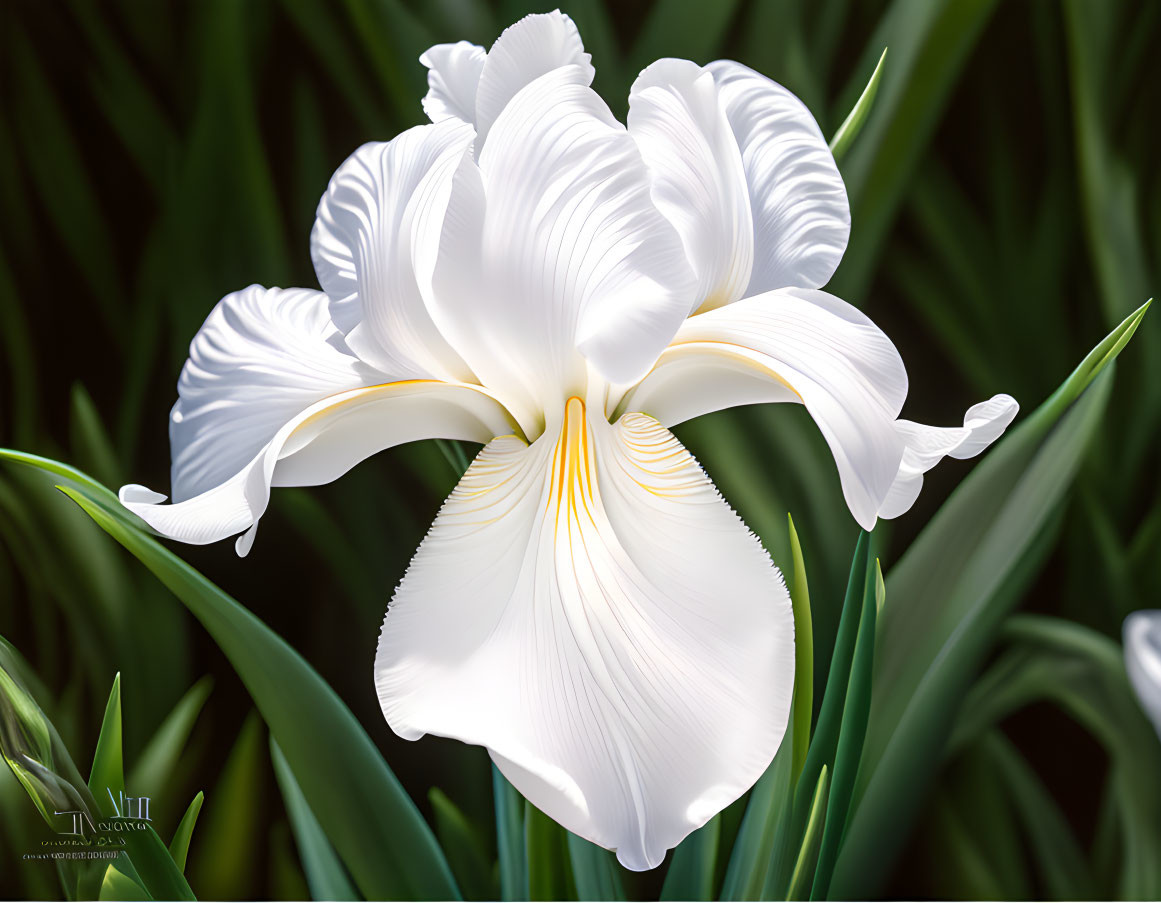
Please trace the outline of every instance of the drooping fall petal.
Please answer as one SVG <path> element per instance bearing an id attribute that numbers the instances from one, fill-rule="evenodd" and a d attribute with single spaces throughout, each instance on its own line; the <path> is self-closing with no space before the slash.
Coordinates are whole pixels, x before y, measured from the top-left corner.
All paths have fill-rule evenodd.
<path id="1" fill-rule="evenodd" d="M 121 501 L 162 534 L 187 542 L 208 543 L 249 530 L 237 545 L 241 555 L 248 550 L 257 520 L 265 510 L 271 485 L 314 485 L 334 479 L 368 455 L 396 444 L 431 437 L 469 439 L 483 443 L 513 426 L 502 406 L 479 386 L 426 380 L 392 381 L 351 354 L 329 316 L 326 295 L 303 289 L 279 290 L 253 286 L 222 299 L 195 338 L 179 384 L 179 398 L 171 417 L 174 504 L 160 505 L 165 496 L 134 484 L 121 488 Z"/>
<path id="2" fill-rule="evenodd" d="M 923 483 L 923 474 L 930 470 L 946 456 L 962 459 L 973 457 L 985 449 L 1003 433 L 1019 411 L 1019 404 L 1009 395 L 1000 394 L 973 406 L 965 414 L 963 427 L 944 428 L 924 425 L 907 420 L 896 421 L 896 428 L 906 444 L 899 471 L 879 511 L 879 517 L 890 519 L 899 516 L 911 508 L 920 493 Z"/>
<path id="3" fill-rule="evenodd" d="M 329 315 L 326 295 L 306 289 L 268 289 L 255 285 L 223 297 L 192 341 L 189 360 L 183 368 L 178 387 L 179 399 L 171 412 L 172 494 L 176 502 L 191 498 L 227 480 L 251 460 L 291 418 L 325 397 L 384 380 L 383 376 L 350 353 Z"/>
<path id="4" fill-rule="evenodd" d="M 622 400 L 618 410 L 640 410 L 669 426 L 711 411 L 759 401 L 797 401 L 804 404 L 822 431 L 836 460 L 845 498 L 856 520 L 869 531 L 900 467 L 904 444 L 894 425 L 907 391 L 907 376 L 894 345 L 866 316 L 839 299 L 820 291 L 784 290 L 746 299 L 688 319 L 648 376 Z"/>
<path id="5" fill-rule="evenodd" d="M 658 865 L 667 850 L 748 788 L 770 763 L 786 728 L 793 680 L 793 626 L 787 590 L 767 555 L 676 439 L 653 419 L 633 413 L 613 426 L 573 398 L 560 424 L 529 446 L 513 438 L 496 439 L 482 452 L 445 505 L 393 599 L 384 623 L 375 670 L 380 703 L 394 731 L 412 740 L 428 732 L 485 745 L 502 771 L 531 802 L 576 834 L 616 851 L 623 865 L 638 870 Z"/>

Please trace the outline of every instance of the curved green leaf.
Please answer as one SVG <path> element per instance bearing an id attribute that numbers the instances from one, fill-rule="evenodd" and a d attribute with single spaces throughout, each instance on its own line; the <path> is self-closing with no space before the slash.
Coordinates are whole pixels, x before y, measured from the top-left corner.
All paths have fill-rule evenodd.
<path id="1" fill-rule="evenodd" d="M 864 574 L 863 604 L 851 666 L 827 803 L 826 822 L 820 844 L 814 882 L 811 893 L 811 899 L 826 899 L 834 864 L 847 822 L 866 731 L 871 698 L 877 611 L 880 605 L 878 561 L 872 570 L 869 562 Z"/>
<path id="2" fill-rule="evenodd" d="M 493 763 L 492 769 L 494 802 L 499 860 L 501 898 L 506 901 L 528 899 L 528 871 L 526 861 L 524 833 L 524 800 Z"/>
<path id="3" fill-rule="evenodd" d="M 817 858 L 825 822 L 829 787 L 829 772 L 824 764 L 814 792 L 806 829 L 796 862 L 792 874 L 787 899 L 792 900 L 804 899 L 808 892 L 808 883 L 816 871 Z"/>
<path id="4" fill-rule="evenodd" d="M 793 573 L 790 588 L 795 634 L 795 666 L 793 710 L 793 757 L 791 780 L 796 783 L 805 763 L 809 747 L 813 709 L 813 672 L 814 668 L 813 643 L 809 590 L 803 555 L 799 539 L 792 517 L 788 513 L 788 527 L 793 566 Z"/>
<path id="5" fill-rule="evenodd" d="M 714 882 L 721 832 L 721 817 L 719 813 L 684 840 L 674 851 L 661 892 L 661 900 L 689 900 L 706 901 L 714 899 Z"/>
<path id="6" fill-rule="evenodd" d="M 287 811 L 312 899 L 317 900 L 351 901 L 360 899 L 338 857 L 306 801 L 291 770 L 275 740 L 270 737 L 270 750 L 276 776 Z"/>
<path id="7" fill-rule="evenodd" d="M 578 900 L 585 901 L 622 901 L 626 899 L 616 858 L 614 854 L 569 832 L 567 840 L 572 866 L 572 872 L 575 880 Z"/>
<path id="8" fill-rule="evenodd" d="M 831 892 L 836 897 L 868 895 L 884 880 L 940 760 L 959 705 L 1005 614 L 1016 601 L 1022 584 L 1047 552 L 1051 524 L 1103 414 L 1112 387 L 1107 375 L 1086 392 L 1130 339 L 1148 305 L 1138 310 L 1094 348 L 1057 391 L 989 453 L 947 501 L 889 575 L 892 602 L 884 608 L 876 656 L 872 706 L 856 803 L 836 865 Z"/>
<path id="9" fill-rule="evenodd" d="M 485 844 L 479 833 L 464 813 L 443 791 L 437 787 L 430 790 L 428 796 L 434 814 L 437 837 L 447 857 L 454 876 L 468 899 L 494 899 L 497 895 L 493 885 L 493 865 L 485 851 Z"/>
<path id="10" fill-rule="evenodd" d="M 157 542 L 113 515 L 82 489 L 62 488 L 85 512 L 148 567 L 198 618 L 234 666 L 285 755 L 311 807 L 363 893 L 369 898 L 458 898 L 458 892 L 445 859 L 426 823 L 356 719 L 338 696 L 294 649 L 250 612 Z"/>
<path id="11" fill-rule="evenodd" d="M 207 675 L 195 683 L 183 696 L 158 728 L 136 760 L 127 777 L 127 783 L 136 795 L 152 795 L 160 793 L 167 786 L 186 744 L 195 722 L 210 692 L 212 681 Z"/>
<path id="12" fill-rule="evenodd" d="M 204 793 L 200 790 L 191 802 L 175 831 L 169 847 L 170 854 L 178 869 L 184 872 L 188 856 L 189 848 L 196 822 L 204 801 Z"/>
<path id="13" fill-rule="evenodd" d="M 125 790 L 122 744 L 122 731 L 120 677 L 119 672 L 115 677 L 106 708 L 94 755 L 88 786 L 101 812 L 107 816 L 127 814 L 120 811 L 122 796 Z"/>
<path id="14" fill-rule="evenodd" d="M 836 131 L 829 144 L 832 154 L 837 161 L 842 159 L 857 136 L 862 130 L 871 111 L 879 86 L 888 48 L 884 48 L 871 76 L 858 100 L 844 121 Z"/>

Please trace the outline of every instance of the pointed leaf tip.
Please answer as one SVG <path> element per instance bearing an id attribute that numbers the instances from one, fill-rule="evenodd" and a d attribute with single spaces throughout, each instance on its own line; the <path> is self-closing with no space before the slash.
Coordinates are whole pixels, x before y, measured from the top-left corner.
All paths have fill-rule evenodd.
<path id="1" fill-rule="evenodd" d="M 865 88 L 846 118 L 835 133 L 829 144 L 833 156 L 836 161 L 841 160 L 865 124 L 878 91 L 888 48 L 885 47 Z"/>

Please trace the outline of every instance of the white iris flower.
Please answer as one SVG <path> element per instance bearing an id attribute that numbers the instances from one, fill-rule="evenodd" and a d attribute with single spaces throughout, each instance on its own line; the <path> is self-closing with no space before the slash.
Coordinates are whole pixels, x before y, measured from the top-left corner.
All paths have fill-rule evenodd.
<path id="1" fill-rule="evenodd" d="M 467 43 L 434 46 L 420 59 L 429 69 L 428 124 L 361 148 L 339 168 L 319 206 L 310 248 L 322 290 L 248 288 L 223 298 L 193 341 L 171 421 L 173 503 L 139 485 L 123 487 L 121 501 L 161 533 L 189 543 L 208 543 L 236 534 L 239 555 L 249 550 L 272 487 L 326 484 L 378 450 L 432 436 L 486 445 L 441 510 L 390 603 L 374 666 L 377 692 L 391 729 L 410 740 L 431 733 L 482 745 L 525 797 L 572 832 L 615 851 L 625 867 L 643 870 L 752 785 L 772 761 L 787 725 L 793 682 L 794 637 L 790 602 L 779 570 L 668 428 L 709 411 L 759 402 L 804 403 L 833 451 L 847 504 L 863 528 L 908 510 L 938 459 L 974 456 L 1000 435 L 1018 408 L 1002 395 L 969 409 L 962 427 L 935 428 L 897 419 L 907 391 L 907 375 L 893 343 L 861 312 L 821 290 L 840 262 L 850 229 L 844 185 L 818 126 L 802 103 L 781 86 L 737 63 L 661 60 L 644 70 L 632 88 L 627 128 L 589 87 L 595 73 L 572 20 L 560 12 L 527 17 L 505 31 L 488 52 Z"/>

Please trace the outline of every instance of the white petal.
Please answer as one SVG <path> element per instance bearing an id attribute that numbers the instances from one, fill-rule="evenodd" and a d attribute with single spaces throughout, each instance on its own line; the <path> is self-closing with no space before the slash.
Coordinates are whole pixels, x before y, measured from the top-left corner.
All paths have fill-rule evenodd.
<path id="1" fill-rule="evenodd" d="M 749 189 L 755 229 L 753 270 L 746 296 L 784 287 L 818 288 L 828 283 L 846 248 L 850 227 L 850 211 L 845 188 L 830 150 L 809 110 L 792 93 L 759 73 L 732 61 L 716 61 L 707 67 L 713 74 L 742 156 Z"/>
<path id="2" fill-rule="evenodd" d="M 896 422 L 896 429 L 905 444 L 903 456 L 894 482 L 878 512 L 880 517 L 890 519 L 905 513 L 915 503 L 923 483 L 923 475 L 947 455 L 963 460 L 979 454 L 1000 436 L 1018 413 L 1019 405 L 1010 395 L 999 394 L 986 401 L 972 406 L 965 415 L 963 427 L 941 428 L 900 420 Z"/>
<path id="3" fill-rule="evenodd" d="M 171 412 L 170 429 L 173 497 L 179 501 L 193 497 L 234 475 L 264 447 L 288 420 L 324 397 L 383 380 L 381 375 L 357 360 L 346 348 L 328 313 L 326 295 L 306 289 L 266 289 L 256 285 L 226 296 L 214 308 L 190 345 L 190 355 L 178 383 L 179 399 Z"/>
<path id="4" fill-rule="evenodd" d="M 676 228 L 699 282 L 689 311 L 712 309 L 740 298 L 750 280 L 754 253 L 754 228 L 742 159 L 711 73 L 689 61 L 665 58 L 645 68 L 630 90 L 628 128 L 653 176 L 652 196 L 659 209 Z"/>
<path id="5" fill-rule="evenodd" d="M 423 109 L 433 123 L 449 119 L 455 119 L 474 125 L 477 89 L 486 56 L 483 48 L 465 41 L 435 45 L 421 55 L 419 60 L 428 70 L 428 93 L 422 100 Z"/>
<path id="6" fill-rule="evenodd" d="M 584 51 L 580 36 L 572 19 L 558 10 L 550 13 L 528 15 L 506 29 L 492 46 L 483 65 L 476 96 L 477 156 L 481 151 L 487 135 L 507 104 L 527 85 L 548 72 L 561 69 L 560 77 L 569 83 L 584 87 L 590 85 L 595 74 L 589 54 Z"/>
<path id="7" fill-rule="evenodd" d="M 771 761 L 786 728 L 793 680 L 793 625 L 787 589 L 759 543 L 721 499 L 696 462 L 667 430 L 649 418 L 631 414 L 613 426 L 597 415 L 586 422 L 584 405 L 573 398 L 562 426 L 528 446 L 514 439 L 497 439 L 483 450 L 444 506 L 395 595 L 384 622 L 375 666 L 378 695 L 387 720 L 399 735 L 413 740 L 429 732 L 487 746 L 500 769 L 531 802 L 574 833 L 617 852 L 624 866 L 644 870 L 660 863 L 666 851 L 751 786 Z"/>
<path id="8" fill-rule="evenodd" d="M 416 235 L 416 220 L 431 224 L 428 207 L 439 190 L 431 183 L 450 179 L 454 164 L 472 141 L 472 128 L 456 120 L 409 129 L 389 142 L 365 144 L 339 167 L 321 201 L 311 239 L 311 251 L 319 281 L 331 300 L 331 313 L 353 353 L 395 379 L 426 378 L 472 381 L 471 373 L 439 333 L 426 309 L 415 271 L 416 242 L 437 242 L 437 236 Z"/>
<path id="9" fill-rule="evenodd" d="M 502 406 L 478 386 L 418 380 L 364 387 L 324 398 L 289 419 L 257 454 L 222 482 L 188 499 L 169 505 L 157 504 L 163 497 L 137 485 L 121 487 L 121 502 L 163 535 L 188 543 L 206 544 L 249 530 L 236 544 L 240 555 L 248 551 L 257 522 L 266 509 L 271 486 L 317 485 L 336 479 L 360 461 L 377 451 L 407 442 L 429 438 L 463 439 L 482 443 L 512 430 L 512 424 Z"/>
<path id="10" fill-rule="evenodd" d="M 789 289 L 757 296 L 689 318 L 647 376 L 621 400 L 617 411 L 644 411 L 669 426 L 714 410 L 763 401 L 802 401 L 819 426 L 835 458 L 847 504 L 856 520 L 869 531 L 899 470 L 904 444 L 894 425 L 907 391 L 907 376 L 893 343 L 864 315 L 841 300 L 820 291 Z"/>
<path id="11" fill-rule="evenodd" d="M 1152 721 L 1160 737 L 1161 735 L 1161 610 L 1142 610 L 1131 613 L 1125 620 L 1123 626 L 1123 639 L 1126 671 L 1143 709 Z"/>
<path id="12" fill-rule="evenodd" d="M 990 399 L 972 406 L 966 413 L 964 419 L 964 428 L 970 431 L 970 435 L 952 450 L 948 454 L 957 459 L 965 459 L 976 456 L 983 451 L 1003 433 L 1019 411 L 1019 406 L 1015 399 L 1006 394 L 997 394 Z"/>
<path id="13" fill-rule="evenodd" d="M 585 357 L 609 380 L 626 383 L 641 376 L 673 335 L 686 314 L 692 278 L 678 236 L 651 203 L 647 173 L 635 145 L 594 92 L 571 82 L 560 68 L 528 85 L 509 103 L 495 125 L 477 165 L 466 153 L 455 175 L 433 280 L 434 295 L 430 307 L 440 328 L 483 383 L 499 393 L 533 437 L 543 428 L 542 412 L 558 417 L 565 397 L 584 393 Z"/>

